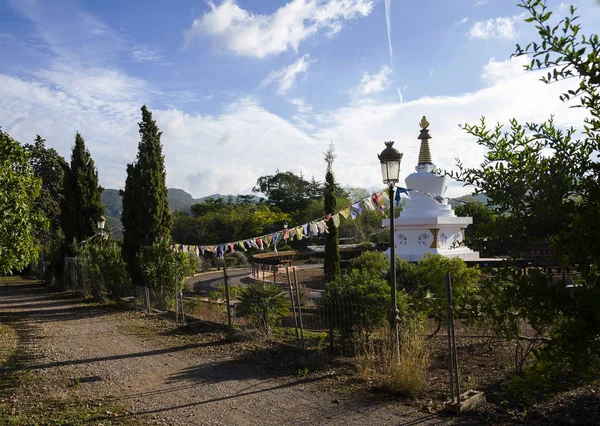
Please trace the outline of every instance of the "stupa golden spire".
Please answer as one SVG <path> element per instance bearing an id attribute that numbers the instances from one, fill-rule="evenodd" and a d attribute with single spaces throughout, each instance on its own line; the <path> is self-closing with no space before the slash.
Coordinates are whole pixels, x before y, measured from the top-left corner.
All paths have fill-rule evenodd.
<path id="1" fill-rule="evenodd" d="M 433 164 L 429 145 L 428 140 L 432 138 L 429 134 L 428 128 L 430 123 L 427 120 L 424 115 L 419 124 L 421 128 L 420 134 L 417 139 L 421 140 L 421 144 L 419 154 L 418 165 L 426 164 Z"/>

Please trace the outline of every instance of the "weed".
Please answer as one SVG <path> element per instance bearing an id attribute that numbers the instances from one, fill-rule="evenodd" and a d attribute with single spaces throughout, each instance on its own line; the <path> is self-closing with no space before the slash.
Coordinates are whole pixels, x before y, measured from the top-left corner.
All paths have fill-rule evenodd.
<path id="1" fill-rule="evenodd" d="M 410 397 L 415 397 L 420 391 L 425 383 L 430 357 L 430 351 L 422 331 L 422 325 L 411 325 L 403 328 L 400 333 L 400 352 L 398 356 L 391 350 L 389 340 L 372 338 L 356 358 L 356 366 L 358 375 L 364 380 L 384 390 L 392 393 Z"/>

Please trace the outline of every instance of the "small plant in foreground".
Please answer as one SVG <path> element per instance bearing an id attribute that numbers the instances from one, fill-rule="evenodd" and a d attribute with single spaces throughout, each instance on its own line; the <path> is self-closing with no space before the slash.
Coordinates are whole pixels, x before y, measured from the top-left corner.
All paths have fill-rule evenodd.
<path id="1" fill-rule="evenodd" d="M 236 312 L 236 316 L 249 318 L 251 323 L 255 328 L 268 335 L 274 327 L 280 323 L 283 317 L 289 315 L 290 302 L 285 293 L 280 286 L 272 284 L 265 283 L 264 288 L 260 290 L 253 286 L 248 287 L 243 290 L 240 295 L 240 303 L 237 308 Z"/>

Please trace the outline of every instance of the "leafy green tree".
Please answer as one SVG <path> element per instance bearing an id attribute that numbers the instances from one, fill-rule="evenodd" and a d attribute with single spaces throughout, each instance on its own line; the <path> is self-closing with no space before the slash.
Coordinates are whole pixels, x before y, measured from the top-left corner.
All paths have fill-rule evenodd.
<path id="1" fill-rule="evenodd" d="M 97 169 L 81 135 L 77 133 L 72 151 L 70 167 L 66 171 L 64 179 L 64 203 L 61 214 L 62 227 L 65 235 L 66 242 L 70 244 L 73 240 L 82 241 L 97 233 L 97 219 L 104 214 L 104 208 L 101 201 L 101 196 L 103 189 L 99 184 Z"/>
<path id="2" fill-rule="evenodd" d="M 324 263 L 324 274 L 326 282 L 332 281 L 336 279 L 340 276 L 340 259 L 339 246 L 338 229 L 334 224 L 332 217 L 327 222 L 328 232 L 326 236 Z M 335 158 L 333 143 L 331 144 L 328 151 L 325 154 L 325 160 L 327 164 L 326 178 L 326 182 L 324 190 L 324 205 L 325 213 L 332 215 L 336 212 L 336 201 L 335 190 L 336 184 L 332 169 L 333 162 Z"/>
<path id="3" fill-rule="evenodd" d="M 482 251 L 485 257 L 497 256 L 507 254 L 505 245 L 502 241 L 496 240 L 490 237 L 494 234 L 494 228 L 496 225 L 496 216 L 495 212 L 480 201 L 475 201 L 459 205 L 454 209 L 457 216 L 465 216 L 473 218 L 473 223 L 466 228 L 466 245 L 476 250 Z"/>
<path id="4" fill-rule="evenodd" d="M 138 123 L 140 136 L 136 161 L 127 165 L 127 176 L 123 193 L 123 211 L 121 216 L 123 227 L 123 255 L 128 264 L 129 270 L 134 283 L 142 283 L 143 276 L 140 269 L 138 256 L 144 247 L 150 246 L 158 239 L 169 235 L 172 222 L 166 185 L 166 173 L 160 138 L 162 134 L 152 118 L 152 114 L 145 105 L 141 107 L 142 115 L 142 121 Z"/>
<path id="5" fill-rule="evenodd" d="M 264 288 L 260 290 L 253 286 L 245 287 L 239 295 L 240 303 L 236 310 L 236 316 L 243 318 L 250 318 L 251 324 L 257 329 L 268 335 L 276 325 L 280 323 L 283 318 L 289 314 L 290 302 L 282 288 L 278 285 L 265 283 Z"/>
<path id="6" fill-rule="evenodd" d="M 506 286 L 507 305 L 513 306 L 519 320 L 531 322 L 541 318 L 552 318 L 556 321 L 546 334 L 549 339 L 543 349 L 537 352 L 536 361 L 567 374 L 576 371 L 598 371 L 600 360 L 597 356 L 600 333 L 600 314 L 590 306 L 600 304 L 599 280 L 597 275 L 600 246 L 594 243 L 600 238 L 600 227 L 595 225 L 600 213 L 600 165 L 596 157 L 600 149 L 600 40 L 597 34 L 585 35 L 581 33 L 574 7 L 567 16 L 556 22 L 544 2 L 537 0 L 522 0 L 520 5 L 528 15 L 527 22 L 533 22 L 540 38 L 523 48 L 517 45 L 516 56 L 530 55 L 529 70 L 546 69 L 550 71 L 541 79 L 545 83 L 566 80 L 574 83 L 560 98 L 565 101 L 579 99 L 574 106 L 584 108 L 587 113 L 580 130 L 559 128 L 552 118 L 543 123 L 521 123 L 512 119 L 506 132 L 500 124 L 488 129 L 484 118 L 479 125 L 464 124 L 465 131 L 477 138 L 477 143 L 486 148 L 485 159 L 479 168 L 468 168 L 459 163 L 456 177 L 461 181 L 474 185 L 479 193 L 485 193 L 489 199 L 489 205 L 497 214 L 492 237 L 507 242 L 509 253 L 517 257 L 532 244 L 549 244 L 556 250 L 557 258 L 563 265 L 580 269 L 583 278 L 571 291 L 562 283 L 552 283 L 552 289 L 561 293 L 556 297 L 547 296 L 535 276 L 519 278 L 517 288 Z M 524 301 L 521 292 L 525 292 L 529 300 Z"/>
<path id="7" fill-rule="evenodd" d="M 45 216 L 49 222 L 49 227 L 36 232 L 35 238 L 43 249 L 45 262 L 45 274 L 44 279 L 47 285 L 54 287 L 58 285 L 58 279 L 64 268 L 64 258 L 66 251 L 64 234 L 62 230 L 62 209 L 64 205 L 64 178 L 68 168 L 67 161 L 52 148 L 46 148 L 45 141 L 41 136 L 37 135 L 33 144 L 25 144 L 24 148 L 28 153 L 35 176 L 41 179 L 42 184 L 40 193 L 33 206 L 39 214 Z"/>
<path id="8" fill-rule="evenodd" d="M 278 208 L 285 213 L 292 213 L 306 209 L 311 199 L 311 195 L 316 196 L 312 190 L 310 182 L 306 181 L 302 176 L 298 176 L 291 172 L 281 172 L 277 171 L 276 175 L 271 175 L 259 177 L 256 185 L 252 191 L 256 193 L 262 193 L 266 195 L 269 204 Z"/>
<path id="9" fill-rule="evenodd" d="M 42 182 L 40 193 L 34 204 L 36 210 L 47 218 L 49 222 L 49 228 L 36 235 L 36 239 L 43 245 L 47 243 L 61 232 L 61 209 L 63 201 L 64 179 L 68 165 L 64 158 L 57 153 L 57 151 L 51 148 L 46 148 L 45 141 L 40 135 L 37 134 L 33 144 L 25 144 L 24 149 L 28 154 L 30 159 L 29 161 L 36 177 L 40 178 Z"/>
<path id="10" fill-rule="evenodd" d="M 44 232 L 48 225 L 48 221 L 36 207 L 35 203 L 40 193 L 42 183 L 41 179 L 37 178 L 29 162 L 29 157 L 25 149 L 16 141 L 0 129 L 0 276 L 4 276 L 24 267 L 31 261 L 35 260 L 38 253 L 38 249 L 34 235 Z"/>
<path id="11" fill-rule="evenodd" d="M 213 244 L 231 242 L 266 234 L 283 228 L 283 223 L 290 220 L 289 214 L 273 211 L 267 204 L 261 203 L 237 204 L 229 204 L 220 199 L 208 199 L 191 207 L 192 216 L 181 213 L 175 213 L 171 234 L 175 241 L 184 244 Z"/>

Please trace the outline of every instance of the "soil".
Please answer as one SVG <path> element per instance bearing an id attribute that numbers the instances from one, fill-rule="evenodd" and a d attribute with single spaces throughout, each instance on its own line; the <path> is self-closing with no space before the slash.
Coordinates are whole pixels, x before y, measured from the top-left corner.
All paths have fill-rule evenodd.
<path id="1" fill-rule="evenodd" d="M 600 385 L 595 384 L 574 388 L 527 408 L 504 397 L 503 384 L 512 366 L 512 346 L 498 341 L 490 342 L 484 331 L 457 323 L 457 338 L 462 390 L 477 389 L 486 391 L 488 403 L 474 413 L 453 418 L 440 413 L 448 395 L 448 370 L 447 341 L 443 330 L 429 341 L 432 348 L 431 365 L 425 387 L 417 399 L 411 400 L 378 392 L 356 376 L 348 358 L 338 357 L 312 372 L 296 363 L 303 356 L 297 350 L 268 342 L 227 342 L 222 329 L 198 322 L 177 328 L 173 322 L 134 310 L 130 306 L 84 302 L 69 294 L 49 293 L 40 282 L 12 282 L 8 287 L 0 287 L 0 349 L 13 348 L 12 355 L 0 350 L 3 379 L 0 383 L 0 424 L 23 424 L 11 422 L 11 416 L 28 416 L 50 399 L 54 405 L 44 405 L 47 423 L 31 422 L 24 424 L 58 424 L 59 420 L 55 405 L 88 407 L 96 413 L 85 421 L 60 424 L 279 425 L 341 425 L 520 424 L 600 424 Z M 19 380 L 8 379 L 18 374 Z"/>
<path id="2" fill-rule="evenodd" d="M 66 294 L 51 294 L 39 283 L 20 283 L 0 288 L 0 318 L 3 324 L 13 327 L 17 332 L 19 349 L 27 355 L 20 356 L 18 370 L 28 376 L 7 398 L 0 400 L 0 412 L 8 413 L 0 423 L 10 423 L 10 416 L 25 415 L 47 399 L 69 401 L 77 400 L 90 406 L 115 405 L 122 409 L 112 418 L 110 425 L 133 420 L 143 424 L 198 425 L 290 425 L 336 424 L 353 425 L 376 424 L 434 424 L 450 422 L 450 418 L 434 416 L 418 408 L 399 404 L 395 399 L 348 391 L 347 385 L 339 385 L 335 369 L 300 375 L 295 363 L 297 352 L 284 352 L 269 343 L 227 343 L 221 331 L 191 326 L 177 329 L 172 322 L 127 309 L 79 301 Z M 49 410 L 47 424 L 59 423 Z"/>

